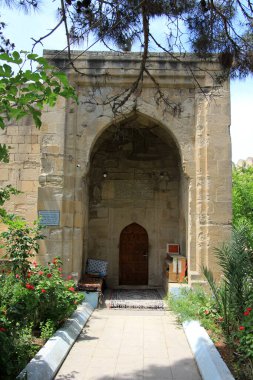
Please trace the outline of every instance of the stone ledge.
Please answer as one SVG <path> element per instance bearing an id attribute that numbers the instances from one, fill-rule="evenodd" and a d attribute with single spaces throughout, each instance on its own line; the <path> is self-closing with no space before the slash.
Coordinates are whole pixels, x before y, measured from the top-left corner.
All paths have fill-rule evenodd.
<path id="1" fill-rule="evenodd" d="M 194 355 L 196 361 L 201 375 L 203 380 L 235 380 L 233 376 L 220 355 L 206 331 L 203 327 L 201 327 L 198 321 L 188 321 L 183 323 L 183 327 L 190 346 Z"/>
<path id="2" fill-rule="evenodd" d="M 93 311 L 94 310 L 92 306 L 86 302 L 83 302 L 72 315 L 56 333 L 52 336 L 35 356 L 20 373 L 16 379 L 39 380 L 50 380 L 54 378 L 60 367 L 74 343 Z"/>

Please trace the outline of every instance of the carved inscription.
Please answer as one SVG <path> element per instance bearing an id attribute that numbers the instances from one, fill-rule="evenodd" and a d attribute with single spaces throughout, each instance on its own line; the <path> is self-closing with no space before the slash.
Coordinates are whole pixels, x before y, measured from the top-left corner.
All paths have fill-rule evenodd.
<path id="1" fill-rule="evenodd" d="M 145 180 L 141 181 L 140 180 L 126 181 L 122 180 L 124 181 L 115 181 L 115 195 L 116 199 L 139 199 L 152 200 L 153 198 L 154 192 L 153 188 L 154 186 L 153 182 L 149 180 Z"/>

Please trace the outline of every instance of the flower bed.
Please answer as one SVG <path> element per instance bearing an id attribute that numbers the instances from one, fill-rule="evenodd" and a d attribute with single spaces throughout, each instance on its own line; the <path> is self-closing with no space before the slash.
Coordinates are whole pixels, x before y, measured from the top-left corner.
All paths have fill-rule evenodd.
<path id="1" fill-rule="evenodd" d="M 30 228 L 22 218 L 8 216 L 5 221 L 8 226 L 8 230 L 4 231 L 0 236 L 9 264 L 1 271 L 0 278 L 0 366 L 1 370 L 0 379 L 13 379 L 35 354 L 45 342 L 74 311 L 85 296 L 75 291 L 75 283 L 70 276 L 64 276 L 62 272 L 62 261 L 57 257 L 43 267 L 33 260 L 34 253 L 39 249 L 38 240 L 43 238 L 41 231 L 42 227 L 36 222 Z"/>
<path id="2" fill-rule="evenodd" d="M 1 352 L 0 359 L 1 373 L 0 378 L 6 379 L 11 378 L 19 372 L 34 355 L 45 342 L 67 318 L 71 315 L 83 298 L 82 294 L 75 291 L 75 285 L 71 277 L 64 278 L 62 274 L 61 260 L 57 258 L 43 267 L 33 262 L 24 279 L 17 272 L 14 276 L 13 272 L 2 273 L 0 277 L 0 348 Z"/>

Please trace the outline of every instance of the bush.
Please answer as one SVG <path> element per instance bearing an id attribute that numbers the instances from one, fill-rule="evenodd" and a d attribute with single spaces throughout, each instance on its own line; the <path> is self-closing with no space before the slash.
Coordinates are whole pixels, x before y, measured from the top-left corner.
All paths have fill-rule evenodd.
<path id="1" fill-rule="evenodd" d="M 247 225 L 239 225 L 233 231 L 232 239 L 230 243 L 224 244 L 222 248 L 216 250 L 216 255 L 218 262 L 222 269 L 223 273 L 222 279 L 219 283 L 215 282 L 212 273 L 206 268 L 204 268 L 204 274 L 211 288 L 215 302 L 215 306 L 223 319 L 222 327 L 228 343 L 234 347 L 240 364 L 240 369 L 243 374 L 243 379 L 249 379 L 253 378 L 253 315 L 252 311 L 253 305 L 253 255 L 252 236 L 250 236 L 251 227 Z"/>
<path id="2" fill-rule="evenodd" d="M 169 308 L 176 313 L 180 322 L 188 320 L 198 320 L 204 328 L 212 330 L 213 334 L 213 338 L 215 339 L 215 334 L 220 332 L 220 323 L 222 322 L 222 318 L 217 311 L 213 297 L 202 288 L 204 287 L 196 286 L 193 288 L 184 288 L 180 289 L 179 294 L 175 296 L 176 295 L 169 295 L 168 298 Z"/>
<path id="3" fill-rule="evenodd" d="M 69 317 L 84 298 L 82 294 L 75 291 L 75 285 L 70 276 L 65 280 L 62 273 L 62 263 L 60 258 L 56 258 L 45 266 L 38 265 L 35 261 L 31 262 L 34 252 L 38 252 L 38 239 L 44 238 L 40 231 L 42 227 L 37 223 L 30 227 L 19 217 L 6 218 L 9 229 L 0 235 L 6 249 L 6 255 L 10 263 L 10 270 L 5 271 L 0 276 L 0 379 L 14 379 L 40 347 L 35 343 L 34 336 L 40 336 L 44 340 L 49 338 L 65 319 Z"/>

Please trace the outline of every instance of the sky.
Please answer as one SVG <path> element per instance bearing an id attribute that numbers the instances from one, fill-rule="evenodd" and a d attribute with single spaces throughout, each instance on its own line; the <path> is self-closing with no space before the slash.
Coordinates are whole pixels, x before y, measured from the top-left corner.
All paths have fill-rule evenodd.
<path id="1" fill-rule="evenodd" d="M 253 156 L 253 78 L 252 76 L 242 80 L 231 80 L 231 128 L 232 150 L 232 159 L 235 164 L 240 159 L 245 159 Z M 33 43 L 31 37 L 36 39 L 48 33 L 57 23 L 56 12 L 56 2 L 47 1 L 41 7 L 40 11 L 35 13 L 33 12 L 26 15 L 14 9 L 0 8 L 1 19 L 7 24 L 5 34 L 16 46 L 16 50 L 25 50 L 30 51 Z M 60 50 L 66 47 L 65 29 L 61 28 L 48 38 L 43 41 L 43 45 L 37 45 L 35 52 L 41 56 L 43 53 L 43 49 L 49 49 Z M 165 39 L 165 35 L 160 32 L 165 29 L 161 24 L 161 19 L 158 22 L 153 24 L 153 33 L 161 39 Z M 92 37 L 81 47 L 73 47 L 77 49 L 85 48 L 92 43 Z M 91 50 L 106 50 L 102 44 L 97 44 Z"/>

